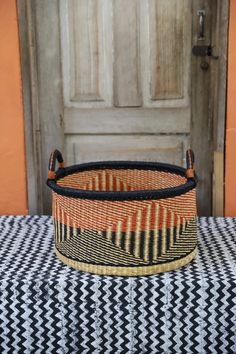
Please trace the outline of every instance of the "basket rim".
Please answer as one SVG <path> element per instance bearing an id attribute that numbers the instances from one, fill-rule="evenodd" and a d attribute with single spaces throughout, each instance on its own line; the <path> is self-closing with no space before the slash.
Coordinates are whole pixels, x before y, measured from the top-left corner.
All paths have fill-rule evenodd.
<path id="1" fill-rule="evenodd" d="M 187 179 L 186 174 L 186 169 L 176 165 L 158 162 L 140 161 L 98 161 L 94 162 L 91 162 L 74 165 L 58 169 L 56 172 L 56 176 L 55 180 L 47 179 L 47 185 L 56 193 L 63 196 L 75 198 L 99 200 L 138 200 L 161 199 L 170 198 L 184 194 L 196 187 L 197 183 L 197 177 L 196 175 L 192 178 Z M 186 178 L 186 183 L 174 187 L 150 190 L 120 191 L 97 191 L 78 189 L 69 187 L 59 186 L 56 182 L 66 176 L 79 172 L 88 171 L 98 169 L 128 169 L 151 170 L 172 173 Z"/>

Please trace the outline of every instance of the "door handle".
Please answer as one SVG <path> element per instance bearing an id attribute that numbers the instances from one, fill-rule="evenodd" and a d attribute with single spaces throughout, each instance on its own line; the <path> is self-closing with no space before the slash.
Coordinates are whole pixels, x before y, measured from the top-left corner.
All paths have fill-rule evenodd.
<path id="1" fill-rule="evenodd" d="M 199 17 L 199 31 L 197 37 L 198 40 L 204 40 L 205 38 L 205 10 L 199 10 L 198 9 L 197 14 Z"/>

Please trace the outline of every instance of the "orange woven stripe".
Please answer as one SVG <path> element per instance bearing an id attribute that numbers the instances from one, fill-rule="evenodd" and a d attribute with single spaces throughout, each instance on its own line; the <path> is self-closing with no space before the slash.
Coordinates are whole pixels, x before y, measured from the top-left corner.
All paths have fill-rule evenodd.
<path id="1" fill-rule="evenodd" d="M 173 198 L 162 199 L 156 201 L 150 200 L 136 201 L 112 201 L 90 200 L 85 200 L 74 198 L 70 198 L 58 195 L 53 192 L 53 198 L 54 200 L 60 208 L 70 220 L 71 227 L 75 223 L 77 227 L 88 229 L 101 230 L 107 230 L 107 228 L 117 224 L 118 221 L 122 220 L 122 230 L 126 230 L 127 227 L 128 217 L 132 215 L 131 230 L 135 230 L 137 222 L 137 214 L 139 210 L 142 210 L 141 228 L 145 230 L 146 220 L 146 209 L 151 206 L 150 228 L 154 230 L 156 221 L 155 216 L 155 206 L 157 203 L 160 207 L 158 228 L 162 228 L 163 212 L 162 207 L 168 209 L 167 218 L 167 227 L 177 224 L 177 215 L 180 216 L 180 223 L 182 223 L 184 218 L 187 220 L 194 218 L 196 215 L 196 203 L 195 190 L 192 190 L 184 195 Z M 58 215 L 61 221 L 62 215 Z M 174 212 L 174 217 L 170 214 Z"/>
<path id="2" fill-rule="evenodd" d="M 102 180 L 105 180 L 105 190 L 109 191 L 110 190 L 116 191 L 119 190 L 125 190 L 124 187 L 125 185 L 129 186 L 129 190 L 145 190 L 165 188 L 175 187 L 184 183 L 187 181 L 186 178 L 172 173 L 166 172 L 147 170 L 120 170 L 113 169 L 109 170 L 98 170 L 78 172 L 74 174 L 65 177 L 61 179 L 57 182 L 60 186 L 65 186 L 74 188 L 88 190 L 86 189 L 96 190 L 95 182 L 97 178 L 98 184 L 98 190 L 104 190 Z M 110 186 L 112 180 L 112 188 Z M 119 186 L 117 185 L 119 180 Z"/>
<path id="3" fill-rule="evenodd" d="M 53 199 L 57 206 L 54 213 L 55 218 L 62 222 L 69 223 L 73 227 L 93 230 L 108 231 L 110 236 L 115 231 L 118 241 L 122 237 L 121 232 L 125 231 L 129 233 L 134 231 L 137 237 L 140 237 L 140 231 L 145 230 L 146 234 L 149 234 L 149 230 L 156 230 L 161 229 L 164 234 L 167 227 L 171 230 L 175 227 L 179 228 L 181 224 L 184 225 L 190 219 L 196 217 L 196 192 L 195 189 L 183 195 L 172 198 L 157 200 L 111 201 L 101 200 L 89 200 L 65 197 L 53 193 Z M 96 170 L 79 172 L 65 177 L 56 182 L 61 186 L 65 186 L 78 189 L 104 191 L 150 190 L 173 187 L 180 185 L 186 182 L 186 178 L 173 173 L 149 170 L 121 169 Z M 148 248 L 148 243 L 144 246 Z"/>

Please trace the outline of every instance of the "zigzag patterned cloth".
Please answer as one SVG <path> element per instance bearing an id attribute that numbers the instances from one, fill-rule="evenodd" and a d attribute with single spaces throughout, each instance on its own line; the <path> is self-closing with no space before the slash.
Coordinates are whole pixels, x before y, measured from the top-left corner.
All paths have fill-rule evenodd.
<path id="1" fill-rule="evenodd" d="M 198 218 L 198 257 L 188 265 L 178 270 L 145 277 L 118 277 L 94 275 L 77 271 L 66 266 L 56 258 L 54 253 L 53 226 L 52 218 L 48 216 L 34 216 L 20 217 L 0 217 L 0 353 L 80 353 L 108 353 L 187 354 L 196 353 L 207 354 L 236 353 L 236 218 Z"/>

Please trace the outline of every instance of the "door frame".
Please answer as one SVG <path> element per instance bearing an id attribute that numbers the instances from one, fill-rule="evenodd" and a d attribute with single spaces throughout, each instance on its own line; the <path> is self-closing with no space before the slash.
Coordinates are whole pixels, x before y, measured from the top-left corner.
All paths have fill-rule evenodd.
<path id="1" fill-rule="evenodd" d="M 64 153 L 63 128 L 62 85 L 62 71 L 60 60 L 54 60 L 60 56 L 59 0 L 42 0 L 40 7 L 42 18 L 39 13 L 35 16 L 35 3 L 30 0 L 17 0 L 21 63 L 25 132 L 25 140 L 27 168 L 28 206 L 30 214 L 40 214 L 48 212 L 50 202 L 44 194 L 42 186 L 46 182 L 47 164 L 46 157 L 48 158 L 50 151 L 56 146 Z M 209 148 L 212 153 L 213 159 L 209 166 L 212 177 L 212 212 L 214 216 L 224 216 L 224 167 L 225 145 L 226 103 L 227 63 L 228 26 L 229 16 L 229 0 L 215 0 L 214 15 L 215 21 L 212 25 L 212 42 L 219 59 L 213 60 L 210 69 L 210 92 L 209 113 L 212 135 L 209 140 Z M 43 27 L 41 23 L 45 9 L 50 15 L 50 25 L 47 20 Z M 196 117 L 192 113 L 191 132 L 196 132 L 196 120 L 202 117 Z M 49 50 L 53 49 L 53 56 L 43 57 L 43 51 Z M 198 0 L 194 2 L 194 10 L 201 7 L 202 0 Z M 200 147 L 193 139 L 192 146 L 196 153 Z M 41 29 L 40 36 L 36 39 L 36 31 L 39 24 Z M 197 61 L 192 60 L 192 70 L 196 70 Z M 192 94 L 197 95 L 197 90 L 194 90 L 192 79 Z M 42 75 L 42 67 L 46 68 L 46 74 Z M 52 82 L 50 72 L 57 79 Z M 49 131 L 50 141 L 45 140 Z M 47 46 L 42 49 L 41 43 Z M 46 118 L 50 115 L 50 120 Z"/>
<path id="2" fill-rule="evenodd" d="M 213 173 L 212 190 L 213 204 L 212 202 L 214 216 L 224 216 L 225 208 L 225 192 L 224 188 L 225 184 L 224 182 L 225 178 L 225 136 L 226 124 L 227 102 L 227 85 L 228 51 L 228 33 L 230 4 L 230 0 L 222 1 L 217 1 L 215 30 L 212 32 L 216 37 L 212 39 L 218 51 L 215 55 L 220 55 L 216 66 L 212 68 L 212 82 L 213 84 L 211 88 L 212 93 L 211 100 L 213 123 Z"/>

